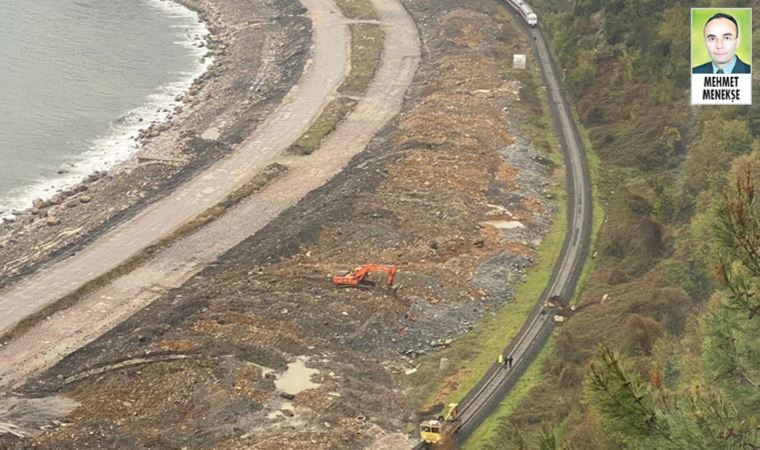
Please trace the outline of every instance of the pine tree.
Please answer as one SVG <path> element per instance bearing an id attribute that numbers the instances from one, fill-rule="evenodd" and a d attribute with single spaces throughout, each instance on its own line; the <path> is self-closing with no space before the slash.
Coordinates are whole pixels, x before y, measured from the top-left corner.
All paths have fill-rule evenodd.
<path id="1" fill-rule="evenodd" d="M 702 357 L 710 383 L 715 383 L 723 389 L 729 397 L 733 399 L 742 413 L 754 413 L 760 409 L 760 349 L 757 344 L 760 336 L 760 323 L 746 319 L 746 315 L 742 311 L 729 307 L 730 301 L 717 294 L 710 302 L 710 311 L 706 316 L 702 325 L 702 338 L 703 342 Z"/>
<path id="2" fill-rule="evenodd" d="M 644 442 L 652 444 L 656 441 L 670 439 L 669 433 L 658 420 L 657 411 L 652 391 L 645 381 L 626 364 L 617 353 L 602 344 L 598 357 L 589 367 L 587 390 L 592 408 L 604 419 L 604 424 L 623 441 L 634 448 L 645 448 Z"/>
<path id="3" fill-rule="evenodd" d="M 718 211 L 718 226 L 717 233 L 722 246 L 722 254 L 718 272 L 719 278 L 730 289 L 731 307 L 744 311 L 750 320 L 756 317 L 760 312 L 760 210 L 754 177 L 751 169 L 747 168 L 736 179 L 734 192 L 726 193 Z"/>
<path id="4" fill-rule="evenodd" d="M 739 418 L 735 407 L 721 392 L 709 387 L 696 386 L 685 392 L 671 392 L 649 383 L 634 371 L 625 359 L 605 346 L 602 346 L 599 355 L 590 368 L 587 389 L 590 405 L 602 419 L 603 425 L 612 431 L 627 448 L 647 449 L 652 448 L 677 450 L 684 449 L 726 450 L 733 449 L 760 449 L 760 435 L 757 428 L 758 422 L 757 417 Z"/>

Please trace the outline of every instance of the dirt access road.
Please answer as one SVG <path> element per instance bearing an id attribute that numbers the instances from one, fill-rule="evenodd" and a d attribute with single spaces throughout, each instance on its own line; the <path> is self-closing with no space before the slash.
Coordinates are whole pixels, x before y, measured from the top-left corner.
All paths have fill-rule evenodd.
<path id="1" fill-rule="evenodd" d="M 381 65 L 367 92 L 355 110 L 322 146 L 320 151 L 308 157 L 288 157 L 282 153 L 308 126 L 331 97 L 347 72 L 348 24 L 331 2 L 303 1 L 313 21 L 314 41 L 311 60 L 302 79 L 287 96 L 283 103 L 237 152 L 213 167 L 169 198 L 151 207 L 123 226 L 99 240 L 83 252 L 2 293 L 0 300 L 0 333 L 7 332 L 20 321 L 97 277 L 114 269 L 144 248 L 165 236 L 218 202 L 267 166 L 275 162 L 286 168 L 287 174 L 227 213 L 220 219 L 179 240 L 134 271 L 85 296 L 74 306 L 55 314 L 4 347 L 1 352 L 0 385 L 7 387 L 17 386 L 29 375 L 50 366 L 72 351 L 93 340 L 167 291 L 180 285 L 220 255 L 254 233 L 283 211 L 338 173 L 352 157 L 363 149 L 372 137 L 399 109 L 419 61 L 419 42 L 414 25 L 399 3 L 391 0 L 375 0 L 374 4 L 386 37 Z"/>

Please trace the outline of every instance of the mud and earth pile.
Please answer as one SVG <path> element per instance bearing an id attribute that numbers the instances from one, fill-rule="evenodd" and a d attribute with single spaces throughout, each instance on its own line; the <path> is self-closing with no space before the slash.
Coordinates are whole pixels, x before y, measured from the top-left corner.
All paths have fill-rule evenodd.
<path id="1" fill-rule="evenodd" d="M 509 301 L 514 284 L 521 280 L 549 226 L 554 207 L 549 199 L 552 165 L 526 139 L 517 137 L 531 105 L 519 100 L 522 87 L 505 64 L 514 52 L 529 53 L 511 15 L 493 14 L 494 5 L 480 1 L 426 0 L 406 3 L 420 30 L 424 58 L 401 114 L 341 174 L 189 281 L 90 345 L 73 354 L 20 391 L 29 396 L 66 396 L 81 403 L 60 425 L 24 441 L 5 437 L 9 445 L 49 448 L 291 448 L 402 448 L 411 442 L 401 434 L 415 410 L 408 397 L 411 387 L 406 374 L 415 367 L 415 357 L 431 352 L 473 327 L 485 312 Z M 385 289 L 380 279 L 374 289 L 336 289 L 329 275 L 368 262 L 398 265 L 395 289 Z M 217 21 L 229 21 L 251 3 L 217 0 L 205 4 Z M 293 18 L 279 33 L 303 33 L 296 41 L 303 43 L 309 29 Z M 243 74 L 247 87 L 261 72 Z M 238 27 L 257 26 L 240 21 Z"/>

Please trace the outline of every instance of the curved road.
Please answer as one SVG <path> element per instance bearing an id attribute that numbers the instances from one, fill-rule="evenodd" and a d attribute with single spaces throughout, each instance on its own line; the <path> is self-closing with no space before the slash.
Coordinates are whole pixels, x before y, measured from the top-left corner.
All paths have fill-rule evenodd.
<path id="1" fill-rule="evenodd" d="M 236 152 L 181 188 L 177 194 L 151 207 L 123 226 L 106 235 L 83 252 L 0 293 L 0 335 L 12 328 L 15 323 L 88 281 L 116 267 L 133 254 L 212 206 L 268 164 L 275 161 L 288 167 L 287 175 L 246 199 L 213 222 L 174 242 L 140 267 L 83 296 L 71 307 L 54 314 L 0 348 L 0 389 L 17 387 L 31 375 L 53 365 L 65 356 L 98 337 L 172 288 L 179 286 L 222 254 L 260 229 L 311 191 L 321 186 L 342 170 L 353 157 L 364 149 L 370 140 L 400 109 L 419 62 L 419 39 L 413 22 L 398 0 L 372 0 L 385 34 L 384 49 L 379 67 L 369 87 L 352 112 L 311 156 L 293 157 L 283 152 L 303 131 L 332 97 L 347 71 L 349 44 L 348 23 L 330 0 L 301 0 L 312 19 L 314 37 L 310 60 L 301 79 L 282 103 Z"/>
<path id="2" fill-rule="evenodd" d="M 167 235 L 220 201 L 273 161 L 276 156 L 302 133 L 330 99 L 347 72 L 348 66 L 350 34 L 347 25 L 340 22 L 337 8 L 329 2 L 311 0 L 303 2 L 312 21 L 313 37 L 311 57 L 298 84 L 289 92 L 281 104 L 232 155 L 220 161 L 166 198 L 148 207 L 132 219 L 105 235 L 77 254 L 49 268 L 41 270 L 28 279 L 0 291 L 0 336 L 8 332 L 23 319 L 77 289 L 89 281 L 111 271 L 152 243 Z"/>
<path id="3" fill-rule="evenodd" d="M 566 170 L 568 233 L 548 284 L 518 335 L 504 350 L 504 356 L 512 355 L 514 363 L 511 369 L 506 369 L 494 364 L 475 387 L 465 397 L 460 403 L 460 418 L 462 425 L 456 440 L 462 443 L 498 405 L 515 384 L 546 343 L 553 329 L 552 314 L 543 312 L 543 300 L 556 295 L 568 299 L 572 297 L 589 249 L 592 224 L 592 196 L 588 165 L 584 148 L 574 120 L 563 93 L 560 81 L 545 40 L 538 28 L 531 28 L 529 32 L 534 41 L 534 53 L 540 63 L 554 122 L 563 151 Z"/>

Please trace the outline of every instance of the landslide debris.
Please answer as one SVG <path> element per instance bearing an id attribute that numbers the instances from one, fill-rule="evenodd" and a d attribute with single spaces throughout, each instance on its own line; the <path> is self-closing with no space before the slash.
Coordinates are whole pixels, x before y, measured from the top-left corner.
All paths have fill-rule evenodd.
<path id="1" fill-rule="evenodd" d="M 416 406 L 410 404 L 407 374 L 414 372 L 417 356 L 431 352 L 471 329 L 486 312 L 510 300 L 513 286 L 522 278 L 555 211 L 548 189 L 554 167 L 546 162 L 546 154 L 520 135 L 523 122 L 531 119 L 531 103 L 521 99 L 519 75 L 504 68 L 513 51 L 530 52 L 515 27 L 516 20 L 491 3 L 477 1 L 429 0 L 406 3 L 421 31 L 424 58 L 401 114 L 342 173 L 189 281 L 20 389 L 28 396 L 67 396 L 82 404 L 65 419 L 66 426 L 49 429 L 36 438 L 15 443 L 55 449 L 95 447 L 120 448 L 395 448 L 411 441 L 402 434 Z M 338 289 L 331 284 L 330 274 L 368 262 L 399 265 L 395 289 Z M 276 383 L 290 366 L 300 362 L 308 371 L 309 388 L 295 393 L 278 391 Z"/>

